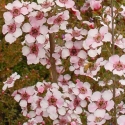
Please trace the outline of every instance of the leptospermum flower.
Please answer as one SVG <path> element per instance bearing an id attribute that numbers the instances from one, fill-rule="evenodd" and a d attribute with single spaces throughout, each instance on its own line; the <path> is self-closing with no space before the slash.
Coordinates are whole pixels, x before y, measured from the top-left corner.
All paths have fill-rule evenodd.
<path id="1" fill-rule="evenodd" d="M 29 22 L 31 22 L 31 24 L 41 26 L 39 25 L 43 25 L 46 21 L 46 19 L 45 16 L 46 16 L 45 13 L 38 11 L 34 11 L 32 12 L 28 15 L 29 19 Z"/>
<path id="2" fill-rule="evenodd" d="M 107 120 L 111 119 L 111 115 L 110 117 L 109 114 L 104 111 L 106 110 L 100 109 L 96 110 L 93 114 L 89 114 L 87 117 L 87 122 L 88 120 L 87 125 L 104 125 L 104 124 L 106 121 Z"/>
<path id="3" fill-rule="evenodd" d="M 57 0 L 55 1 L 58 6 L 63 7 L 69 8 L 73 8 L 73 7 L 75 4 L 76 3 L 72 0 Z"/>
<path id="4" fill-rule="evenodd" d="M 92 91 L 90 88 L 90 84 L 87 82 L 84 83 L 79 80 L 77 80 L 77 84 L 76 82 L 74 89 L 73 87 L 73 93 L 78 96 L 81 100 L 85 100 L 83 99 L 87 98 L 91 97 Z"/>
<path id="5" fill-rule="evenodd" d="M 47 23 L 52 25 L 54 25 L 50 27 L 49 33 L 57 32 L 60 30 L 58 29 L 65 30 L 66 29 L 66 25 L 68 24 L 67 20 L 69 19 L 69 12 L 70 11 L 66 10 L 62 12 L 57 14 L 56 16 L 51 16 L 53 17 L 48 18 Z"/>
<path id="6" fill-rule="evenodd" d="M 22 51 L 23 55 L 27 57 L 27 63 L 30 64 L 35 64 L 39 63 L 40 59 L 45 58 L 45 51 L 42 44 L 38 43 L 32 43 L 27 46 L 23 46 Z"/>
<path id="7" fill-rule="evenodd" d="M 37 0 L 38 4 L 40 4 L 38 7 L 39 10 L 45 13 L 51 10 L 53 5 L 54 5 L 54 4 L 53 0 Z"/>
<path id="8" fill-rule="evenodd" d="M 90 6 L 92 10 L 97 11 L 100 9 L 101 9 L 102 5 L 101 4 L 102 0 L 97 1 L 99 0 L 90 0 Z"/>
<path id="9" fill-rule="evenodd" d="M 83 46 L 85 49 L 89 49 L 90 47 L 95 48 L 96 48 L 103 45 L 103 41 L 108 42 L 106 41 L 111 41 L 111 33 L 108 32 L 108 27 L 104 26 L 102 26 L 98 32 L 98 29 L 91 29 L 88 31 L 88 35 L 87 39 L 83 42 Z"/>
<path id="10" fill-rule="evenodd" d="M 53 120 L 55 120 L 58 116 L 58 114 L 59 113 L 60 114 L 64 113 L 63 116 L 65 114 L 64 110 L 65 112 L 65 108 L 62 107 L 64 103 L 64 98 L 63 100 L 62 94 L 59 90 L 58 92 L 58 89 L 54 88 L 50 90 L 52 91 L 50 92 L 51 91 L 47 91 L 46 95 L 42 100 L 40 103 L 41 107 L 42 107 L 43 111 L 47 111 L 47 113 L 48 113 L 50 118 Z M 64 108 L 63 109 L 63 110 L 60 109 Z M 58 113 L 57 114 L 57 110 L 58 112 Z"/>
<path id="11" fill-rule="evenodd" d="M 113 96 L 112 92 L 108 90 L 107 90 L 103 92 L 102 93 L 98 91 L 94 92 L 91 97 L 91 101 L 92 101 L 88 106 L 88 111 L 90 112 L 94 112 L 98 109 L 103 109 L 109 111 L 112 109 L 113 109 L 114 105 L 114 101 L 112 100 Z"/>
<path id="12" fill-rule="evenodd" d="M 3 81 L 4 85 L 2 89 L 4 91 L 8 88 L 9 88 L 13 87 L 16 80 L 20 78 L 20 75 L 16 74 L 18 73 L 16 72 L 14 73 L 8 78 L 7 79 L 4 83 Z"/>
<path id="13" fill-rule="evenodd" d="M 6 12 L 3 14 L 5 21 L 7 21 L 7 22 L 12 20 L 13 19 L 14 19 L 16 23 L 22 23 L 23 22 L 25 18 L 24 19 L 24 15 L 27 15 L 29 13 L 27 8 L 24 6 L 23 5 L 20 1 L 16 0 L 12 3 L 9 3 L 4 7 L 10 11 Z"/>
<path id="14" fill-rule="evenodd" d="M 105 69 L 110 71 L 114 73 L 112 74 L 116 74 L 120 76 L 124 75 L 125 71 L 125 55 L 122 55 L 120 58 L 118 55 L 114 55 L 110 57 L 109 56 L 109 61 L 107 61 L 107 62 L 104 67 L 105 67 Z"/>
<path id="15" fill-rule="evenodd" d="M 15 41 L 16 41 L 17 38 L 22 35 L 22 30 L 20 28 L 21 24 L 14 22 L 14 20 L 11 20 L 10 22 L 3 25 L 2 32 L 4 34 L 6 34 L 5 37 L 6 42 L 9 42 L 11 44 Z"/>
<path id="16" fill-rule="evenodd" d="M 61 75 L 59 76 L 58 81 L 59 86 L 63 87 L 63 86 L 67 85 L 68 87 L 68 83 L 71 78 L 72 77 L 68 74 L 63 75 L 65 76 Z"/>
<path id="17" fill-rule="evenodd" d="M 43 44 L 45 42 L 47 33 L 48 33 L 48 27 L 44 25 L 38 25 L 36 22 L 35 25 L 32 21 L 29 23 L 25 23 L 22 27 L 23 32 L 28 33 L 30 34 L 26 34 L 25 39 L 28 43 L 34 43 L 37 39 L 37 42 Z"/>
<path id="18" fill-rule="evenodd" d="M 17 90 L 13 92 L 12 96 L 14 96 L 14 98 L 18 103 L 19 101 L 20 106 L 23 107 L 27 107 L 28 102 L 29 103 L 32 103 L 34 100 L 33 94 L 34 96 L 35 94 L 34 86 L 30 86 L 30 87 L 19 89 L 21 90 Z"/>
<path id="19" fill-rule="evenodd" d="M 71 39 L 74 38 L 77 40 L 81 40 L 83 37 L 83 35 L 87 35 L 87 30 L 83 29 L 79 29 L 76 27 L 73 28 L 75 29 L 68 29 L 64 31 L 68 34 L 65 34 L 65 36 L 64 40 L 69 41 L 73 40 Z"/>
<path id="20" fill-rule="evenodd" d="M 61 55 L 63 59 L 68 58 L 66 57 L 70 56 L 70 62 L 73 63 L 77 63 L 81 57 L 81 59 L 86 59 L 87 57 L 87 55 L 85 51 L 83 50 L 82 49 L 82 41 L 78 41 L 74 42 L 70 41 L 67 41 L 65 44 L 65 46 L 62 50 L 62 51 Z"/>

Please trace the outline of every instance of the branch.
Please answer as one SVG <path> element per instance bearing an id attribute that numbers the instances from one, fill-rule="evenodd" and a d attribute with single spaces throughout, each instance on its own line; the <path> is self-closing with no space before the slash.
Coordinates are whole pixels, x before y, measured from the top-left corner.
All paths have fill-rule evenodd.
<path id="1" fill-rule="evenodd" d="M 53 52 L 54 54 L 55 46 L 55 42 L 53 38 L 53 35 L 51 34 L 49 34 L 50 48 L 50 58 L 51 68 L 51 72 L 52 82 L 56 82 L 57 83 L 58 74 L 57 73 L 56 69 L 55 60 L 52 56 Z"/>
<path id="2" fill-rule="evenodd" d="M 114 39 L 114 22 L 113 9 L 113 0 L 111 0 L 111 10 L 112 24 L 112 28 L 111 32 L 112 36 L 112 55 L 116 54 L 115 53 Z M 114 125 L 117 125 L 116 116 L 116 105 L 115 92 L 116 85 L 115 84 L 116 80 L 114 75 L 113 84 L 113 97 L 114 105 L 114 109 L 113 116 L 114 114 L 113 119 Z"/>

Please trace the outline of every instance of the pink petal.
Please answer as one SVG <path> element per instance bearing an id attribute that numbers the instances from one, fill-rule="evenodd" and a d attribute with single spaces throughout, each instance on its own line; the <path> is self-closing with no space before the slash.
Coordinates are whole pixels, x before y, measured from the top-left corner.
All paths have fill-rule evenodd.
<path id="1" fill-rule="evenodd" d="M 101 40 L 106 42 L 109 41 L 110 42 L 112 38 L 112 37 L 111 33 L 107 33 L 106 35 L 105 33 L 103 40 Z"/>
<path id="2" fill-rule="evenodd" d="M 93 37 L 94 37 L 98 34 L 98 30 L 96 29 L 90 29 L 88 32 L 88 36 Z"/>
<path id="3" fill-rule="evenodd" d="M 77 56 L 81 58 L 82 59 L 86 59 L 87 57 L 87 53 L 85 51 L 81 50 L 78 54 Z"/>
<path id="4" fill-rule="evenodd" d="M 23 15 L 20 15 L 15 17 L 15 22 L 20 23 L 22 23 L 24 20 L 25 19 Z"/>
<path id="5" fill-rule="evenodd" d="M 20 103 L 21 108 L 22 107 L 26 107 L 27 105 L 27 101 L 25 100 L 21 100 Z"/>
<path id="6" fill-rule="evenodd" d="M 50 28 L 49 33 L 52 33 L 60 31 L 59 30 L 59 26 L 58 25 L 54 25 Z"/>
<path id="7" fill-rule="evenodd" d="M 65 46 L 70 49 L 71 48 L 73 47 L 73 42 L 71 41 L 69 41 L 65 43 Z"/>
<path id="8" fill-rule="evenodd" d="M 48 27 L 43 25 L 43 26 L 40 27 L 40 33 L 44 35 L 46 35 L 48 32 Z"/>
<path id="9" fill-rule="evenodd" d="M 114 55 L 109 58 L 109 62 L 111 62 L 113 64 L 117 63 L 117 61 L 118 63 L 120 59 L 118 55 Z"/>
<path id="10" fill-rule="evenodd" d="M 22 35 L 22 30 L 19 28 L 17 28 L 15 32 L 12 34 L 17 38 Z"/>
<path id="11" fill-rule="evenodd" d="M 100 33 L 103 35 L 106 33 L 108 33 L 108 27 L 104 26 L 103 25 L 100 29 Z"/>
<path id="12" fill-rule="evenodd" d="M 19 8 L 20 8 L 24 5 L 19 1 L 17 0 L 13 2 L 13 6 Z"/>
<path id="13" fill-rule="evenodd" d="M 36 37 L 36 40 L 39 41 L 37 42 L 42 44 L 45 43 L 45 39 L 46 40 L 44 35 L 40 35 Z"/>
<path id="14" fill-rule="evenodd" d="M 67 110 L 63 107 L 62 107 L 58 109 L 58 113 L 61 115 L 65 115 L 66 111 Z"/>
<path id="15" fill-rule="evenodd" d="M 25 33 L 30 32 L 31 29 L 31 25 L 29 23 L 25 23 L 22 27 L 23 32 L 27 32 Z"/>
<path id="16" fill-rule="evenodd" d="M 88 111 L 91 112 L 96 112 L 94 111 L 98 108 L 96 104 L 94 103 L 90 103 L 88 106 Z"/>
<path id="17" fill-rule="evenodd" d="M 114 101 L 112 100 L 107 102 L 106 110 L 109 111 L 114 108 Z"/>
<path id="18" fill-rule="evenodd" d="M 35 38 L 33 37 L 29 34 L 28 33 L 25 37 L 25 38 L 28 43 L 34 43 L 35 42 Z"/>
<path id="19" fill-rule="evenodd" d="M 21 9 L 21 13 L 24 15 L 27 15 L 28 13 L 28 9 L 26 7 L 22 7 Z"/>
<path id="20" fill-rule="evenodd" d="M 30 53 L 30 51 L 29 47 L 25 46 L 23 46 L 22 51 L 23 55 L 26 56 Z"/>
<path id="21" fill-rule="evenodd" d="M 108 91 L 104 91 L 102 94 L 103 99 L 107 101 L 108 101 L 113 98 L 113 96 L 112 92 Z"/>
<path id="22" fill-rule="evenodd" d="M 6 22 L 7 21 L 11 21 L 13 17 L 11 13 L 9 12 L 5 12 L 3 15 L 3 16 Z"/>
<path id="23" fill-rule="evenodd" d="M 63 59 L 66 58 L 70 55 L 70 53 L 68 49 L 64 49 L 63 48 L 62 53 L 61 55 Z"/>
<path id="24" fill-rule="evenodd" d="M 15 40 L 16 42 L 16 39 L 13 35 L 8 33 L 5 37 L 6 42 L 9 42 L 10 44 L 14 42 Z"/>
<path id="25" fill-rule="evenodd" d="M 112 71 L 114 68 L 112 63 L 109 62 L 104 65 L 104 66 L 106 70 Z"/>
<path id="26" fill-rule="evenodd" d="M 97 101 L 101 98 L 101 94 L 98 90 L 96 93 L 95 91 L 91 97 L 92 102 L 93 101 Z"/>

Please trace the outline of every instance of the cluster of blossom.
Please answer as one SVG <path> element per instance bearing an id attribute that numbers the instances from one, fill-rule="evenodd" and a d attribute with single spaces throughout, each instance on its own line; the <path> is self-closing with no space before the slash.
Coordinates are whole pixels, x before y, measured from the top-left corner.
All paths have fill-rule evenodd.
<path id="1" fill-rule="evenodd" d="M 113 119 L 111 113 L 115 105 L 113 99 L 112 88 L 100 91 L 93 91 L 88 82 L 83 82 L 78 79 L 74 82 L 72 81 L 71 76 L 67 74 L 62 76 L 65 72 L 65 66 L 63 66 L 63 60 L 70 61 L 67 63 L 69 66 L 69 71 L 73 72 L 77 76 L 84 76 L 92 78 L 94 82 L 97 81 L 100 87 L 113 85 L 112 79 L 107 82 L 99 80 L 101 76 L 96 75 L 102 68 L 111 72 L 116 75 L 125 77 L 125 55 L 114 55 L 110 56 L 108 60 L 101 56 L 103 50 L 102 49 L 103 45 L 112 44 L 112 35 L 111 30 L 112 26 L 111 15 L 111 7 L 102 6 L 103 0 L 86 0 L 84 5 L 78 10 L 73 0 L 37 0 L 38 4 L 33 2 L 21 2 L 17 0 L 12 3 L 10 3 L 5 6 L 8 11 L 4 13 L 5 25 L 4 23 L 2 31 L 5 36 L 5 40 L 11 44 L 16 41 L 18 37 L 19 37 L 23 34 L 25 39 L 22 43 L 23 47 L 22 50 L 22 54 L 26 56 L 28 65 L 32 64 L 36 64 L 40 63 L 48 69 L 51 67 L 50 53 L 51 41 L 50 34 L 53 35 L 53 39 L 55 44 L 55 49 L 52 56 L 55 60 L 56 69 L 59 76 L 57 82 L 58 83 L 53 83 L 44 81 L 42 82 L 38 82 L 36 85 L 20 89 L 15 91 L 12 95 L 19 104 L 21 106 L 23 115 L 29 118 L 28 122 L 24 123 L 24 125 L 28 125 L 30 124 L 35 125 L 39 124 L 44 125 L 48 116 L 53 121 L 53 125 L 65 125 L 69 124 L 74 125 L 82 125 L 82 122 L 80 116 L 84 114 L 87 118 L 87 125 L 100 125 L 105 124 L 107 120 Z M 101 18 L 100 16 L 101 26 L 97 28 L 92 18 L 88 21 L 84 20 L 82 16 L 85 13 L 90 9 L 93 11 L 97 11 L 103 8 L 104 12 Z M 124 116 L 124 102 L 121 102 L 117 107 L 118 111 L 117 114 L 117 123 L 121 125 L 125 124 Z M 115 33 L 115 46 L 117 46 L 125 52 L 125 38 L 121 35 Z M 16 74 L 9 79 L 4 84 L 3 90 L 6 90 L 7 86 L 9 88 L 13 86 L 15 80 L 20 77 Z M 116 97 L 119 97 L 123 92 L 124 94 L 124 89 L 120 88 L 116 88 Z M 124 78 L 118 81 L 121 86 L 125 85 L 125 81 Z M 124 10 L 118 13 L 125 17 Z M 81 25 L 85 25 L 89 26 L 86 29 L 81 27 Z M 114 16 L 116 16 L 116 8 L 113 8 Z M 78 24 L 79 22 L 80 26 Z"/>
<path id="2" fill-rule="evenodd" d="M 112 92 L 108 90 L 106 90 L 102 92 L 97 91 L 93 93 L 92 92 L 90 84 L 87 82 L 81 82 L 78 78 L 74 84 L 70 79 L 71 78 L 69 74 L 65 74 L 67 75 L 60 75 L 58 79 L 58 84 L 56 83 L 52 83 L 44 81 L 43 82 L 39 82 L 34 86 L 23 88 L 19 90 L 14 91 L 12 95 L 17 102 L 19 102 L 20 106 L 21 106 L 23 115 L 29 118 L 29 120 L 26 124 L 25 122 L 24 125 L 28 125 L 28 123 L 32 123 L 34 125 L 39 123 L 41 124 L 45 124 L 45 120 L 48 116 L 52 121 L 53 119 L 53 125 L 62 125 L 66 124 L 77 125 L 82 125 L 81 118 L 80 120 L 80 115 L 85 114 L 83 115 L 87 114 L 87 117 L 88 125 L 100 124 L 104 124 L 107 120 L 111 119 L 111 116 L 107 113 L 114 108 L 114 101 L 112 100 L 113 96 Z M 118 111 L 123 113 L 122 109 Z M 88 108 L 88 112 L 84 109 Z M 118 106 L 120 107 L 123 103 L 124 102 Z M 62 89 L 62 91 L 59 90 Z"/>

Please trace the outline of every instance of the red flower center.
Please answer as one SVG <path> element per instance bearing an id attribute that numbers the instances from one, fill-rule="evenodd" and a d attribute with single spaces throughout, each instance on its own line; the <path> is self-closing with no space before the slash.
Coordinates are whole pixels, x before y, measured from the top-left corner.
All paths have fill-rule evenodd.
<path id="1" fill-rule="evenodd" d="M 31 32 L 30 30 L 30 35 L 36 38 L 39 34 L 40 36 L 39 27 L 32 27 Z"/>

